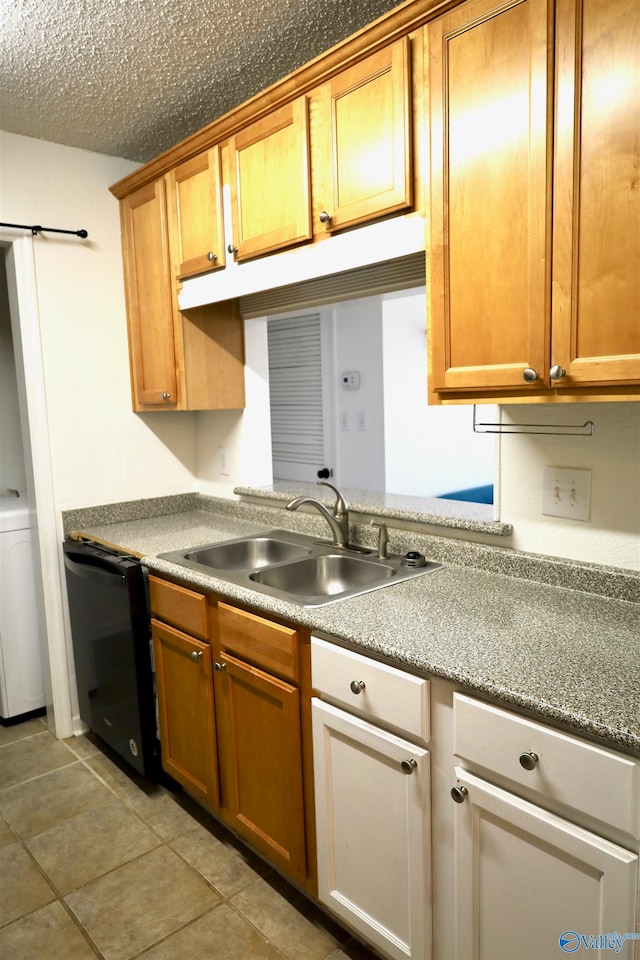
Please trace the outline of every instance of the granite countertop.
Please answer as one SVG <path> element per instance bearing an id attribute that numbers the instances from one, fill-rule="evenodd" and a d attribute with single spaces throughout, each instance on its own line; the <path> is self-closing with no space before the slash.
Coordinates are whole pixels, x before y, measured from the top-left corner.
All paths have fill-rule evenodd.
<path id="1" fill-rule="evenodd" d="M 441 538 L 425 538 L 427 556 L 445 563 L 442 569 L 399 584 L 320 607 L 304 608 L 157 558 L 157 554 L 282 527 L 316 533 L 311 517 L 300 517 L 297 524 L 282 511 L 240 504 L 228 509 L 194 509 L 190 502 L 182 512 L 109 523 L 95 523 L 97 515 L 83 518 L 80 511 L 72 519 L 91 521 L 66 528 L 141 556 L 151 571 L 177 577 L 183 582 L 296 623 L 414 671 L 439 676 L 478 693 L 640 757 L 640 608 L 638 588 L 640 579 L 633 571 L 620 571 L 610 579 L 628 599 L 618 599 L 574 587 L 591 572 L 588 564 L 550 562 L 552 584 L 524 578 L 514 551 L 457 542 L 454 547 L 440 545 Z M 409 534 L 390 530 L 393 552 L 404 552 Z M 510 562 L 510 575 L 499 570 Z M 533 562 L 524 572 L 538 570 Z M 575 588 L 559 585 L 563 579 Z"/>

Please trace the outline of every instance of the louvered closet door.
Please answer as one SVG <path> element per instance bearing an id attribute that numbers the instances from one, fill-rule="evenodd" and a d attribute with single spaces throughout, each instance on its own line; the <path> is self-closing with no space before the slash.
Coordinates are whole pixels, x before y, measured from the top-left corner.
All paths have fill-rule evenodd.
<path id="1" fill-rule="evenodd" d="M 323 369 L 327 363 L 328 338 L 323 335 L 323 326 L 320 312 L 268 320 L 269 375 L 273 469 L 274 479 L 305 481 L 311 482 L 317 480 L 319 470 L 334 468 L 331 437 L 332 433 L 326 395 L 323 386 Z"/>

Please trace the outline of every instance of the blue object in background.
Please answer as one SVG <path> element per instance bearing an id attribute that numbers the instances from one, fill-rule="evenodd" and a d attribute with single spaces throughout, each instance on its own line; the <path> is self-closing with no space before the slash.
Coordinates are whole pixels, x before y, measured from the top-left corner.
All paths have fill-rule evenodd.
<path id="1" fill-rule="evenodd" d="M 488 504 L 493 504 L 494 500 L 494 489 L 493 484 L 484 485 L 439 495 L 438 499 L 442 499 L 455 500 Z"/>

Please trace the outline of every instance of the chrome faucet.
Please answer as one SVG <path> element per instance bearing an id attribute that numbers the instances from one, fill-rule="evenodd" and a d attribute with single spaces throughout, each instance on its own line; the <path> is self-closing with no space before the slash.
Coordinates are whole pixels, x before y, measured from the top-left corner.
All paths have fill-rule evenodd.
<path id="1" fill-rule="evenodd" d="M 336 500 L 332 512 L 322 502 L 310 497 L 297 497 L 286 504 L 286 509 L 293 511 L 305 503 L 316 508 L 327 521 L 332 531 L 334 546 L 344 548 L 349 548 L 349 528 L 348 505 L 338 488 L 331 484 L 324 481 L 317 481 L 318 485 L 326 486 L 333 490 L 336 495 Z"/>

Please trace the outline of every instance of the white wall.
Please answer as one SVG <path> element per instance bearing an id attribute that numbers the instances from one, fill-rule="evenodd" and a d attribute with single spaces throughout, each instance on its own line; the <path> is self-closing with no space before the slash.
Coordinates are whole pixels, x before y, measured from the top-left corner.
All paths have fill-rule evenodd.
<path id="1" fill-rule="evenodd" d="M 506 436 L 501 438 L 500 517 L 514 524 L 513 546 L 521 550 L 640 570 L 640 403 L 612 402 L 502 407 L 503 421 L 511 423 L 580 424 L 592 419 L 596 430 L 592 437 Z M 541 512 L 542 477 L 544 465 L 560 467 L 578 467 L 591 470 L 591 519 L 587 522 L 543 516 Z"/>
<path id="2" fill-rule="evenodd" d="M 492 435 L 474 433 L 472 426 L 472 407 L 468 405 L 441 407 L 427 405 L 426 301 L 424 287 L 383 295 L 382 302 L 384 370 L 384 395 L 386 490 L 393 493 L 429 497 L 464 489 L 494 483 L 495 442 Z"/>
<path id="3" fill-rule="evenodd" d="M 381 305 L 379 297 L 339 302 L 331 310 L 334 329 L 335 371 L 333 390 L 336 423 L 335 429 L 338 483 L 356 489 L 377 491 L 387 489 L 385 482 L 385 433 L 383 387 L 383 350 Z M 360 378 L 359 389 L 343 389 L 339 377 L 347 371 L 357 372 Z"/>
<path id="4" fill-rule="evenodd" d="M 35 223 L 53 227 L 88 230 L 89 240 L 44 233 L 33 240 L 55 496 L 58 509 L 184 492 L 195 488 L 196 444 L 192 414 L 135 415 L 131 408 L 118 201 L 107 191 L 109 186 L 138 166 L 128 161 L 2 132 L 0 136 L 0 219 L 4 222 Z"/>

